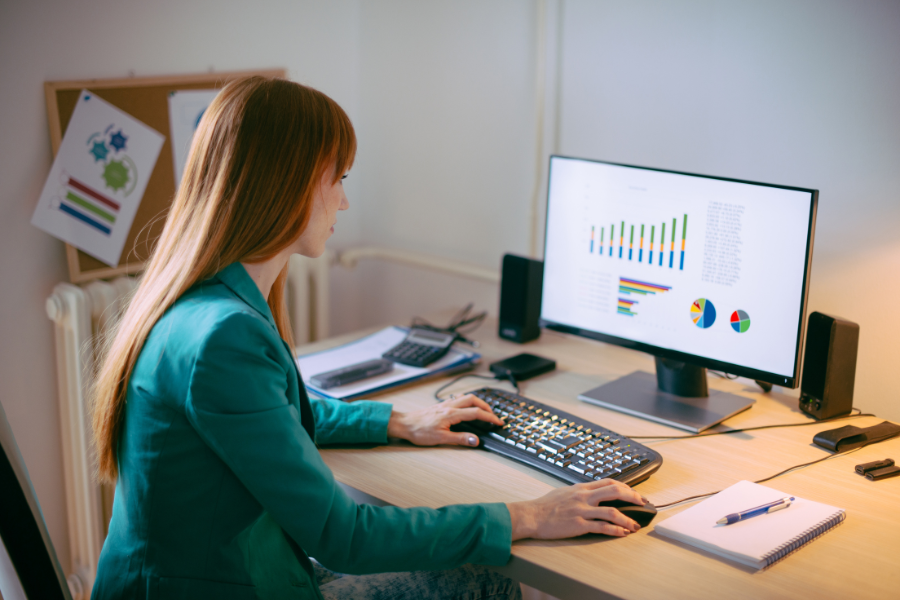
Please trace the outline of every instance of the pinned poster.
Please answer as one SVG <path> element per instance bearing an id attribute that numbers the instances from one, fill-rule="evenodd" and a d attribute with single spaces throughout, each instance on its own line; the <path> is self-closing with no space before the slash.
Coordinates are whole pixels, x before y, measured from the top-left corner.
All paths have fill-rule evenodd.
<path id="1" fill-rule="evenodd" d="M 164 136 L 88 91 L 82 90 L 32 218 L 32 224 L 111 266 L 117 266 L 128 234 L 164 141 Z"/>
<path id="2" fill-rule="evenodd" d="M 178 90 L 170 92 L 168 100 L 172 153 L 174 165 L 175 183 L 177 189 L 180 185 L 193 136 L 205 111 L 218 93 L 219 89 L 210 89 L 208 90 Z"/>

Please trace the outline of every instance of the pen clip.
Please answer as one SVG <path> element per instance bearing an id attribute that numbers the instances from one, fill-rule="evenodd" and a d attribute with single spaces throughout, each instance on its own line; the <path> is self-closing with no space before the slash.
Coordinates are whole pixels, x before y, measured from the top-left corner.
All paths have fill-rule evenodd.
<path id="1" fill-rule="evenodd" d="M 770 513 L 787 508 L 791 505 L 791 499 L 785 499 L 784 502 L 776 506 L 772 507 L 767 510 L 767 513 Z"/>

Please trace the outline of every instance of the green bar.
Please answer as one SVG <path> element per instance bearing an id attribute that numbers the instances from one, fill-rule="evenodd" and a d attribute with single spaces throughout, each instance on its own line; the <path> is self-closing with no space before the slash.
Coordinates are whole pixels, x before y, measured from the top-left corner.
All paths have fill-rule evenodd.
<path id="1" fill-rule="evenodd" d="M 686 236 L 687 215 L 688 214 L 684 214 L 683 227 L 682 240 L 685 240 Z"/>
<path id="2" fill-rule="evenodd" d="M 651 226 L 651 249 L 654 242 L 655 236 L 655 225 Z"/>
<path id="3" fill-rule="evenodd" d="M 634 225 L 631 226 L 630 235 L 630 244 L 633 244 L 634 230 Z"/>
<path id="4" fill-rule="evenodd" d="M 620 245 L 622 244 L 624 237 L 624 221 L 621 222 L 620 237 Z"/>
<path id="5" fill-rule="evenodd" d="M 661 242 L 664 243 L 665 239 L 665 229 L 666 223 L 664 222 L 662 223 L 661 238 Z"/>
<path id="6" fill-rule="evenodd" d="M 66 196 L 66 198 L 83 208 L 97 215 L 110 223 L 115 223 L 115 217 L 109 213 L 97 207 L 71 192 L 70 190 Z"/>
<path id="7" fill-rule="evenodd" d="M 645 228 L 643 224 L 641 226 L 640 236 L 643 240 L 644 234 L 644 228 Z"/>
<path id="8" fill-rule="evenodd" d="M 672 236 L 671 240 L 674 245 L 674 243 L 676 235 L 676 220 L 677 219 L 673 218 L 672 232 Z"/>
<path id="9" fill-rule="evenodd" d="M 601 245 L 603 244 L 604 238 L 604 229 L 605 228 L 601 227 Z"/>

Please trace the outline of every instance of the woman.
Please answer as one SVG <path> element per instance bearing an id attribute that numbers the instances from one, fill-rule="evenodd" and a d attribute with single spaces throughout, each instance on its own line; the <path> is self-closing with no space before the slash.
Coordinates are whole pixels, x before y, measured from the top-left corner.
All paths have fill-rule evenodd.
<path id="1" fill-rule="evenodd" d="M 450 425 L 473 418 L 500 424 L 486 403 L 470 395 L 415 413 L 399 413 L 380 402 L 309 401 L 293 360 L 291 335 L 284 304 L 284 285 L 289 255 L 321 256 L 339 211 L 349 208 L 341 183 L 353 162 L 357 140 L 349 120 L 337 104 L 319 92 L 291 82 L 254 77 L 228 84 L 209 107 L 195 136 L 182 184 L 142 281 L 119 326 L 97 379 L 93 419 L 100 475 L 104 481 L 117 480 L 113 513 L 93 592 L 93 598 L 374 598 L 385 588 L 409 590 L 409 597 L 518 597 L 518 586 L 478 565 L 503 565 L 509 558 L 511 541 L 525 537 L 562 538 L 591 532 L 622 536 L 638 526 L 614 509 L 596 507 L 600 501 L 618 498 L 641 503 L 640 496 L 622 484 L 606 481 L 559 489 L 529 502 L 404 509 L 356 505 L 337 485 L 315 446 L 330 443 L 385 443 L 390 436 L 422 445 L 448 444 L 477 445 L 468 434 L 449 432 Z M 324 569 L 351 574 L 394 573 L 340 577 Z"/>

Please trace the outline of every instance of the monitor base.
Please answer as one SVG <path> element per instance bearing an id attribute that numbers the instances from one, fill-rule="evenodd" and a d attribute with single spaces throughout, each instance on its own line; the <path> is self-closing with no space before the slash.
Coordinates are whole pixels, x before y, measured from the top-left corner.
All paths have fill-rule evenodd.
<path id="1" fill-rule="evenodd" d="M 579 400 L 691 432 L 699 433 L 716 425 L 736 414 L 749 408 L 756 402 L 752 399 L 711 389 L 706 397 L 683 397 L 663 391 L 659 389 L 656 375 L 641 371 L 637 371 L 606 384 L 587 391 L 578 396 Z"/>

